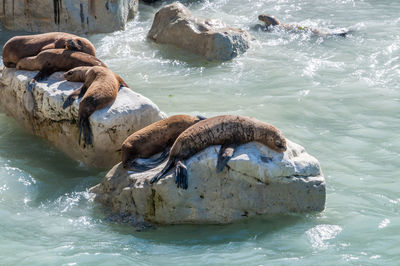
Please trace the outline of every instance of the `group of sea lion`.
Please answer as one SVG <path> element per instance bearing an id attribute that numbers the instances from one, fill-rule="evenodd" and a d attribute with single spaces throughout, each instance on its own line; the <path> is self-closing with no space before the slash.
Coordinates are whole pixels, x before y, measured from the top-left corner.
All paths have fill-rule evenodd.
<path id="1" fill-rule="evenodd" d="M 139 171 L 144 171 L 155 167 L 168 159 L 165 167 L 151 179 L 150 183 L 156 182 L 163 178 L 171 169 L 175 168 L 175 182 L 179 188 L 188 189 L 188 173 L 184 161 L 209 146 L 214 145 L 221 145 L 216 166 L 216 171 L 221 172 L 229 161 L 238 145 L 254 141 L 259 142 L 280 153 L 286 150 L 286 140 L 280 131 L 272 125 L 250 117 L 227 115 L 216 116 L 208 119 L 200 116 L 180 115 L 175 115 L 152 124 L 134 133 L 123 142 L 121 150 L 122 154 L 122 164 L 124 168 Z M 87 39 L 71 34 L 59 32 L 53 32 L 42 34 L 12 37 L 3 47 L 3 62 L 6 67 L 15 67 L 22 70 L 39 70 L 38 74 L 29 82 L 28 91 L 30 91 L 35 82 L 46 78 L 56 71 L 65 71 L 64 78 L 69 81 L 82 82 L 82 87 L 74 91 L 68 96 L 63 105 L 63 109 L 68 108 L 76 99 L 81 98 L 78 115 L 79 139 L 80 144 L 82 132 L 85 144 L 92 144 L 93 137 L 90 126 L 89 117 L 94 112 L 112 104 L 116 99 L 119 87 L 127 85 L 121 77 L 110 70 L 101 60 L 97 59 L 95 49 L 92 43 Z M 265 22 L 267 27 L 280 25 L 286 29 L 291 29 L 292 25 L 284 25 L 272 16 L 260 15 L 259 19 Z M 314 33 L 319 34 L 318 30 L 310 30 Z M 143 164 L 139 159 L 145 159 Z"/>
<path id="2" fill-rule="evenodd" d="M 177 186 L 184 189 L 188 189 L 188 173 L 184 161 L 209 146 L 214 145 L 221 145 L 216 166 L 216 171 L 221 172 L 229 161 L 238 145 L 254 141 L 262 143 L 274 151 L 281 153 L 287 149 L 286 140 L 281 132 L 272 125 L 249 117 L 229 115 L 223 115 L 210 118 L 196 117 L 188 115 L 175 115 L 152 124 L 134 133 L 126 139 L 122 145 L 122 163 L 124 168 L 139 171 L 147 170 L 156 166 L 161 163 L 168 157 L 168 161 L 165 167 L 156 175 L 150 181 L 151 184 L 158 181 L 164 177 L 171 169 L 175 168 L 175 182 Z M 140 158 L 149 158 L 161 153 L 162 154 L 150 160 L 145 164 L 141 164 L 136 161 Z"/>
<path id="3" fill-rule="evenodd" d="M 28 84 L 28 92 L 31 92 L 36 82 L 45 79 L 53 73 L 59 71 L 67 71 L 63 77 L 69 81 L 84 82 L 81 88 L 73 92 L 66 100 L 63 106 L 64 109 L 71 105 L 75 99 L 82 98 L 79 107 L 78 117 L 79 137 L 78 141 L 80 145 L 82 130 L 85 144 L 89 145 L 92 144 L 92 134 L 89 121 L 90 115 L 96 111 L 110 105 L 115 101 L 120 85 L 127 87 L 127 85 L 122 78 L 111 71 L 107 67 L 103 62 L 96 57 L 96 52 L 92 43 L 85 38 L 71 34 L 62 32 L 50 32 L 50 33 L 22 36 L 16 36 L 7 41 L 3 48 L 3 62 L 6 67 L 24 70 L 39 71 Z"/>

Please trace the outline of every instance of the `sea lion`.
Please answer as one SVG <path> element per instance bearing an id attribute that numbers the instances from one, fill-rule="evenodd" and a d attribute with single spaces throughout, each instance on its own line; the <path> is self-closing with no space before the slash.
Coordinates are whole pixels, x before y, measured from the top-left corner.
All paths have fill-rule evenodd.
<path id="1" fill-rule="evenodd" d="M 188 115 L 175 115 L 156 122 L 137 131 L 128 137 L 122 144 L 122 159 L 123 167 L 138 171 L 144 171 L 153 168 L 162 162 L 168 157 L 169 153 L 168 147 L 170 147 L 181 133 L 189 127 L 200 121 L 206 119 L 197 115 L 197 117 Z M 161 152 L 161 155 L 145 164 L 140 164 L 135 160 L 139 158 L 149 158 Z"/>
<path id="2" fill-rule="evenodd" d="M 91 66 L 82 66 L 80 67 L 76 67 L 64 73 L 64 77 L 67 81 L 78 82 L 85 82 L 86 78 L 86 72 L 92 68 Z M 66 100 L 63 105 L 64 110 L 65 109 L 72 104 L 74 100 L 83 96 L 81 88 L 78 88 L 78 89 L 74 91 L 70 94 Z M 120 85 L 120 86 L 127 87 L 129 88 L 128 84 L 118 75 L 114 73 L 113 73 L 115 77 L 118 81 Z"/>
<path id="3" fill-rule="evenodd" d="M 88 145 L 92 144 L 92 133 L 89 120 L 90 115 L 97 110 L 104 108 L 112 104 L 116 99 L 119 87 L 119 82 L 113 72 L 107 68 L 102 66 L 94 66 L 85 72 L 85 79 L 84 83 L 80 89 L 80 95 L 82 98 L 79 105 L 78 117 L 79 137 L 78 142 L 80 145 L 82 130 L 83 132 L 84 142 Z M 64 109 L 70 105 L 63 106 Z"/>
<path id="4" fill-rule="evenodd" d="M 323 37 L 330 36 L 337 36 L 346 37 L 346 36 L 349 32 L 350 31 L 345 31 L 334 33 L 336 32 L 331 33 L 312 28 L 300 26 L 301 25 L 291 24 L 283 24 L 277 19 L 273 16 L 263 14 L 258 16 L 259 20 L 264 22 L 266 27 L 274 26 L 278 26 L 286 30 L 291 31 L 307 31 L 319 36 Z"/>
<path id="5" fill-rule="evenodd" d="M 229 115 L 223 115 L 210 118 L 199 122 L 190 127 L 180 134 L 172 146 L 167 164 L 158 174 L 151 179 L 150 183 L 156 182 L 165 176 L 169 170 L 175 167 L 175 182 L 177 186 L 187 190 L 188 185 L 186 165 L 182 162 L 210 145 L 222 145 L 218 157 L 217 168 L 217 172 L 221 172 L 229 160 L 233 155 L 236 146 L 242 144 L 254 141 L 262 143 L 277 152 L 284 152 L 286 149 L 286 140 L 280 131 L 270 124 L 249 117 Z"/>
<path id="6" fill-rule="evenodd" d="M 86 53 L 61 49 L 49 49 L 41 52 L 37 56 L 26 57 L 19 60 L 16 67 L 19 70 L 39 70 L 38 74 L 30 81 L 28 87 L 28 91 L 32 91 L 31 90 L 35 81 L 39 81 L 49 76 L 53 73 L 59 71 L 66 71 L 79 66 L 101 66 L 106 67 L 106 65 L 100 60 L 93 56 Z"/>
<path id="7" fill-rule="evenodd" d="M 91 42 L 85 38 L 71 34 L 62 32 L 50 32 L 50 33 L 22 36 L 16 36 L 8 40 L 4 46 L 2 52 L 3 62 L 5 66 L 15 68 L 20 59 L 26 57 L 35 56 L 44 50 L 61 48 L 78 51 L 96 56 L 95 48 Z"/>

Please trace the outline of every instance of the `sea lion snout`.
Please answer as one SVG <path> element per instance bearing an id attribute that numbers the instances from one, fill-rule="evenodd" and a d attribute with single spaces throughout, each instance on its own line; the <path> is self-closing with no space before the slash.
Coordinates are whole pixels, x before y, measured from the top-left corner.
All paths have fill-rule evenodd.
<path id="1" fill-rule="evenodd" d="M 277 149 L 278 147 L 279 152 L 283 152 L 286 151 L 287 147 L 285 142 L 284 144 L 283 142 L 279 140 L 280 141 L 276 141 L 276 144 L 275 142 Z"/>
<path id="2" fill-rule="evenodd" d="M 82 43 L 79 39 L 76 41 L 72 39 L 68 39 L 66 42 L 66 46 L 68 50 L 79 51 L 83 50 L 82 49 Z"/>

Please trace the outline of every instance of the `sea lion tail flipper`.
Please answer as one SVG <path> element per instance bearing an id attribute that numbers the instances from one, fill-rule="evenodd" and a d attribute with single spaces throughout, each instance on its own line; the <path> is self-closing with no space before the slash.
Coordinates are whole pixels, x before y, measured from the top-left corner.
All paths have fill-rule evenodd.
<path id="1" fill-rule="evenodd" d="M 131 164 L 131 168 L 135 171 L 139 171 L 141 172 L 149 170 L 156 167 L 157 166 L 163 162 L 168 158 L 170 150 L 170 148 L 168 148 L 162 152 L 159 156 L 153 159 L 149 159 L 145 161 L 147 162 L 142 163 L 138 163 L 135 159 Z"/>
<path id="2" fill-rule="evenodd" d="M 195 116 L 200 120 L 204 120 L 208 118 L 200 115 Z"/>
<path id="3" fill-rule="evenodd" d="M 222 144 L 218 156 L 217 164 L 216 169 L 217 167 L 217 173 L 220 173 L 224 168 L 233 155 L 236 147 L 238 145 L 234 144 Z"/>
<path id="4" fill-rule="evenodd" d="M 165 167 L 156 175 L 150 180 L 150 184 L 152 184 L 158 181 L 164 177 L 169 171 L 171 169 L 175 166 L 175 160 L 171 160 L 171 158 L 167 163 Z"/>
<path id="5" fill-rule="evenodd" d="M 178 189 L 179 187 L 186 190 L 188 187 L 188 177 L 187 168 L 185 164 L 181 161 L 179 161 L 176 163 L 175 176 L 175 184 L 176 182 Z"/>

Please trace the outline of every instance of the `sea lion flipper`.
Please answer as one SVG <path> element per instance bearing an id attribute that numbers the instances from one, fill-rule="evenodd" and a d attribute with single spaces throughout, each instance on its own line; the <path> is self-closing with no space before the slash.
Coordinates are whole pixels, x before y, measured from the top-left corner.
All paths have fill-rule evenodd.
<path id="1" fill-rule="evenodd" d="M 33 79 L 37 81 L 40 81 L 46 78 L 52 74 L 57 71 L 56 69 L 48 65 L 49 66 L 44 66 L 36 75 Z"/>
<path id="2" fill-rule="evenodd" d="M 140 172 L 146 171 L 156 167 L 157 166 L 163 162 L 168 158 L 170 150 L 170 147 L 169 147 L 160 154 L 160 156 L 156 157 L 157 158 L 147 160 L 145 163 L 138 163 L 136 160 L 131 163 L 131 166 L 132 170 Z"/>
<path id="3" fill-rule="evenodd" d="M 179 187 L 186 190 L 188 187 L 188 179 L 187 168 L 182 161 L 178 161 L 176 164 L 175 173 L 175 184 L 176 182 L 178 189 Z"/>
<path id="4" fill-rule="evenodd" d="M 238 145 L 234 144 L 222 144 L 218 156 L 217 164 L 216 169 L 217 167 L 217 173 L 220 173 L 224 168 L 233 155 L 236 147 Z"/>
<path id="5" fill-rule="evenodd" d="M 92 133 L 91 131 L 89 119 L 86 116 L 85 118 L 81 118 L 79 122 L 79 143 L 80 145 L 81 136 L 82 131 L 83 133 L 83 137 L 85 144 L 89 145 L 92 144 Z"/>
<path id="6" fill-rule="evenodd" d="M 64 110 L 71 105 L 72 105 L 76 98 L 75 96 L 69 95 L 63 104 L 63 108 Z"/>
<path id="7" fill-rule="evenodd" d="M 55 43 L 53 43 L 55 42 L 51 43 L 42 47 L 41 51 L 47 50 L 50 49 L 55 49 L 56 47 L 55 48 Z"/>
<path id="8" fill-rule="evenodd" d="M 152 184 L 158 181 L 164 177 L 169 171 L 171 169 L 175 166 L 175 160 L 171 160 L 171 158 L 167 163 L 165 167 L 156 175 L 150 180 L 150 184 Z"/>

